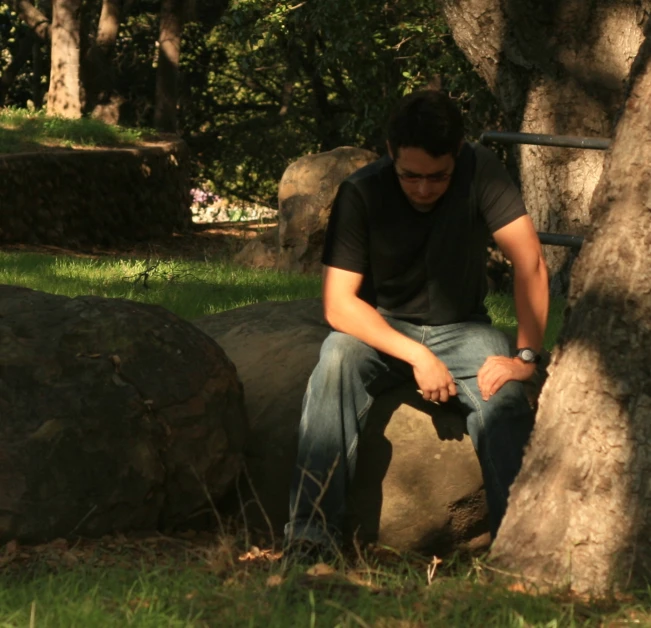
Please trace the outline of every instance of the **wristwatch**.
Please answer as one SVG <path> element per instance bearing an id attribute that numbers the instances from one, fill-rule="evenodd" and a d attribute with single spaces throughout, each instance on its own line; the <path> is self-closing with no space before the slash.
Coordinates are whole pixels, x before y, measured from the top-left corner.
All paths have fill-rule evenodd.
<path id="1" fill-rule="evenodd" d="M 535 364 L 539 363 L 541 359 L 541 355 L 537 353 L 537 352 L 530 348 L 526 347 L 517 350 L 516 357 L 520 358 L 523 362 Z"/>

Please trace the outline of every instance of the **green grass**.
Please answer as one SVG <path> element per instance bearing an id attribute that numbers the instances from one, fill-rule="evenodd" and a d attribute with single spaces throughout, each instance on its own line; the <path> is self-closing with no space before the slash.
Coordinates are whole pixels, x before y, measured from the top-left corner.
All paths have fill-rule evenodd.
<path id="1" fill-rule="evenodd" d="M 442 562 L 433 578 L 427 579 L 427 559 L 370 552 L 349 561 L 347 567 L 316 575 L 299 567 L 288 570 L 271 554 L 247 561 L 231 539 L 194 546 L 186 542 L 184 554 L 170 543 L 155 546 L 116 541 L 102 551 L 103 541 L 93 546 L 87 541 L 83 549 L 52 550 L 46 546 L 32 550 L 32 561 L 10 566 L 12 571 L 0 576 L 0 626 L 96 627 L 226 627 L 263 626 L 267 628 L 372 626 L 389 628 L 444 627 L 495 627 L 499 628 L 649 625 L 650 591 L 642 591 L 620 602 L 585 602 L 566 595 L 530 595 L 494 580 L 486 563 L 476 559 L 459 560 L 453 557 Z M 139 553 L 141 558 L 130 565 L 125 563 L 126 552 Z M 64 565 L 62 558 L 77 561 L 72 567 Z"/>
<path id="2" fill-rule="evenodd" d="M 292 300 L 320 296 L 320 278 L 316 276 L 278 272 L 269 270 L 249 270 L 219 261 L 161 261 L 149 272 L 145 288 L 143 272 L 152 267 L 145 260 L 108 258 L 95 259 L 28 253 L 14 253 L 0 252 L 0 283 L 24 286 L 47 292 L 69 296 L 92 295 L 115 298 L 126 298 L 141 302 L 159 304 L 187 320 L 257 302 L 271 300 Z M 487 302 L 492 319 L 498 328 L 513 334 L 517 326 L 512 298 L 506 295 L 489 295 Z M 563 299 L 554 299 L 551 304 L 549 323 L 545 341 L 546 348 L 552 348 L 562 322 Z"/>
<path id="3" fill-rule="evenodd" d="M 68 296 L 91 295 L 115 298 L 125 298 L 145 303 L 158 304 L 184 318 L 189 319 L 261 301 L 274 300 L 292 300 L 318 296 L 320 289 L 320 279 L 314 276 L 296 275 L 265 270 L 247 270 L 224 262 L 208 261 L 160 261 L 157 266 L 144 260 L 107 258 L 93 259 L 26 253 L 0 253 L 0 283 L 20 285 L 39 290 Z M 145 284 L 143 272 L 151 268 Z"/>
<path id="4" fill-rule="evenodd" d="M 77 147 L 113 147 L 138 143 L 151 135 L 152 131 L 120 127 L 106 124 L 96 119 L 86 118 L 72 120 L 59 117 L 48 117 L 42 112 L 34 112 L 22 109 L 4 108 L 0 110 L 0 153 L 10 153 L 41 149 L 45 146 L 70 148 Z"/>
<path id="5" fill-rule="evenodd" d="M 446 558 L 430 583 L 427 578 L 428 559 L 389 552 L 374 552 L 349 560 L 346 568 L 322 577 L 296 569 L 286 572 L 275 554 L 266 550 L 261 558 L 240 560 L 248 546 L 229 537 L 202 537 L 203 541 L 157 538 L 150 544 L 147 540 L 133 541 L 118 536 L 95 541 L 81 541 L 71 547 L 56 542 L 42 547 L 6 548 L 0 560 L 0 627 L 197 627 L 361 627 L 394 628 L 449 627 L 506 627 L 651 626 L 651 592 L 643 591 L 609 603 L 580 600 L 567 594 L 533 595 L 496 581 L 489 564 L 475 558 Z M 319 296 L 319 277 L 243 269 L 218 261 L 162 261 L 155 267 L 140 259 L 90 258 L 0 251 L 0 282 L 71 296 L 86 294 L 127 298 L 161 305 L 188 319 L 264 300 L 286 300 Z M 492 294 L 487 301 L 496 325 L 511 332 L 516 327 L 512 298 Z M 550 347 L 561 323 L 562 301 L 553 301 L 546 344 Z M 145 288 L 143 273 L 149 269 Z"/>

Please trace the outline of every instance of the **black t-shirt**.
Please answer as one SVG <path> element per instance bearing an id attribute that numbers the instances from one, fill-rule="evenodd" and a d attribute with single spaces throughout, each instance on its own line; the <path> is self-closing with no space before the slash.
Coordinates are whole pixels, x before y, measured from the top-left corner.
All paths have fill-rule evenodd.
<path id="1" fill-rule="evenodd" d="M 430 212 L 420 212 L 412 206 L 402 190 L 391 159 L 386 156 L 353 173 L 340 185 L 328 224 L 322 261 L 325 265 L 363 274 L 364 280 L 359 296 L 376 307 L 381 313 L 418 324 L 437 325 L 472 320 L 489 320 L 484 302 L 487 291 L 486 258 L 489 235 L 526 213 L 520 194 L 498 158 L 488 148 L 464 142 L 448 189 Z"/>

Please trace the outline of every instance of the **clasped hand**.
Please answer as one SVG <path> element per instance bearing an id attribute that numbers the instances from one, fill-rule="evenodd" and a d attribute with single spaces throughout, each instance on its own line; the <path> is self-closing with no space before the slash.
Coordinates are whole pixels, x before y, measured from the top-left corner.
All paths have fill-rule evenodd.
<path id="1" fill-rule="evenodd" d="M 477 376 L 477 381 L 483 400 L 486 401 L 493 395 L 498 392 L 505 383 L 512 380 L 521 381 L 527 380 L 532 376 L 536 369 L 536 365 L 532 363 L 527 363 L 517 358 L 513 358 L 501 356 L 489 356 L 479 370 Z"/>
<path id="2" fill-rule="evenodd" d="M 425 400 L 444 403 L 457 394 L 457 390 L 452 376 L 444 363 L 429 351 L 423 353 L 419 360 L 414 364 L 413 369 L 415 380 Z M 478 384 L 483 400 L 487 401 L 491 396 L 498 392 L 505 383 L 512 380 L 524 381 L 530 378 L 535 371 L 535 364 L 526 363 L 519 359 L 501 356 L 489 356 L 477 373 Z"/>

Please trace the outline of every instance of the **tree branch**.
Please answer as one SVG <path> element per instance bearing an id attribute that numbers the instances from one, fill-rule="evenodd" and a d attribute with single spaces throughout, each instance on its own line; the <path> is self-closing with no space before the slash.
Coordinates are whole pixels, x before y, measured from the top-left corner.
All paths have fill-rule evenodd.
<path id="1" fill-rule="evenodd" d="M 49 19 L 28 0 L 15 0 L 14 7 L 19 16 L 33 31 L 42 41 L 50 41 L 51 35 L 51 24 Z"/>

